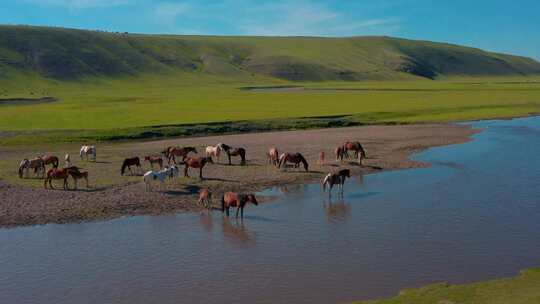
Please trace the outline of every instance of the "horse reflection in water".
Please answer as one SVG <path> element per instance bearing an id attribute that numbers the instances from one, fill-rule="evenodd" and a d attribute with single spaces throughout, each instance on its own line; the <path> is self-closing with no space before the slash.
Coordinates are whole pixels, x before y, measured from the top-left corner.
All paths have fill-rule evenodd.
<path id="1" fill-rule="evenodd" d="M 344 222 L 350 218 L 351 214 L 350 205 L 341 199 L 340 201 L 332 202 L 330 201 L 323 203 L 323 207 L 324 207 L 327 219 L 330 222 Z"/>
<path id="2" fill-rule="evenodd" d="M 214 220 L 222 218 L 222 231 L 224 238 L 234 243 L 241 244 L 247 244 L 254 243 L 255 239 L 249 232 L 244 223 L 243 220 L 230 220 L 230 218 L 224 217 L 214 217 L 212 212 L 205 211 L 201 212 L 199 217 L 199 221 L 204 230 L 208 233 L 212 233 L 215 227 Z"/>

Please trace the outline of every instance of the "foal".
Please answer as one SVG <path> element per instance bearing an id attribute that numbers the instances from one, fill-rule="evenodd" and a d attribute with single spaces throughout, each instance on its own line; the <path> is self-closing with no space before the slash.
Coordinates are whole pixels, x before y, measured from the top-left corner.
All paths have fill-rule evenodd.
<path id="1" fill-rule="evenodd" d="M 154 168 L 154 164 L 158 164 L 161 170 L 163 167 L 163 161 L 162 157 L 158 156 L 154 156 L 150 155 L 149 156 L 145 156 L 144 161 L 148 161 L 150 164 L 152 169 Z"/>
<path id="2" fill-rule="evenodd" d="M 236 214 L 237 219 L 240 211 L 241 218 L 243 218 L 243 210 L 246 204 L 250 202 L 255 205 L 258 205 L 258 203 L 254 195 L 255 194 L 239 194 L 232 192 L 225 192 L 221 199 L 222 212 L 225 212 L 228 217 L 229 215 L 229 207 L 237 207 Z"/>
<path id="3" fill-rule="evenodd" d="M 205 188 L 200 190 L 199 195 L 198 205 L 203 205 L 205 208 L 210 209 L 211 205 L 212 194 L 208 188 Z"/>
<path id="4" fill-rule="evenodd" d="M 69 175 L 73 178 L 74 182 L 74 189 L 77 189 L 79 179 L 84 179 L 86 182 L 86 188 L 90 188 L 88 180 L 88 172 L 86 171 L 80 171 L 78 167 L 74 166 L 73 167 L 69 167 L 66 169 L 69 169 Z"/>
<path id="5" fill-rule="evenodd" d="M 273 165 L 277 167 L 279 163 L 279 154 L 277 148 L 273 147 L 271 147 L 268 152 L 267 155 L 268 163 Z"/>

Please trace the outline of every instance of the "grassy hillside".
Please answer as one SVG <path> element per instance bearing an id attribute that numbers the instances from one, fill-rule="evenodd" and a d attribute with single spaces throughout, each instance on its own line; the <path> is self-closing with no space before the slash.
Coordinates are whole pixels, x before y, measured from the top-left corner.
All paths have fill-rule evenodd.
<path id="1" fill-rule="evenodd" d="M 56 28 L 20 26 L 0 26 L 0 76 L 5 77 L 21 73 L 36 73 L 40 76 L 62 80 L 70 80 L 93 76 L 104 76 L 113 77 L 148 73 L 181 72 L 198 74 L 202 72 L 222 77 L 249 78 L 255 75 L 295 81 L 407 79 L 416 77 L 435 78 L 443 76 L 514 75 L 528 75 L 540 72 L 540 63 L 528 58 L 492 53 L 472 48 L 446 44 L 381 37 L 327 38 L 295 37 L 229 37 L 140 35 L 124 33 L 112 33 Z"/>
<path id="2" fill-rule="evenodd" d="M 247 131 L 340 126 L 379 123 L 399 123 L 460 120 L 516 116 L 540 112 L 540 64 L 528 58 L 490 53 L 475 49 L 452 45 L 379 37 L 343 38 L 302 38 L 169 36 L 118 34 L 66 29 L 18 26 L 0 26 L 0 144 L 106 140 Z M 269 90 L 249 91 L 244 87 L 297 86 L 294 90 Z"/>
<path id="3" fill-rule="evenodd" d="M 403 291 L 397 296 L 391 299 L 359 302 L 355 304 L 407 304 L 411 303 L 418 304 L 502 304 L 529 304 L 540 303 L 540 269 L 525 270 L 517 277 L 489 281 L 463 285 L 458 285 L 436 284 L 417 289 L 411 289 Z"/>

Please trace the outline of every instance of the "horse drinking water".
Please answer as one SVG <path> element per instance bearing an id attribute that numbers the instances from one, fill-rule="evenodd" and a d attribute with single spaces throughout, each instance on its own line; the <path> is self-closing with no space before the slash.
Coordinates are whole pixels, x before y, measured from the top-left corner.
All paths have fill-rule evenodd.
<path id="1" fill-rule="evenodd" d="M 246 204 L 250 202 L 255 205 L 258 205 L 258 203 L 254 195 L 255 194 L 239 194 L 232 192 L 225 192 L 221 199 L 222 212 L 225 212 L 228 217 L 229 215 L 229 207 L 237 207 L 236 213 L 236 217 L 238 217 L 240 211 L 241 218 L 243 218 L 243 210 Z"/>
<path id="2" fill-rule="evenodd" d="M 350 170 L 348 169 L 343 169 L 336 173 L 328 173 L 323 180 L 322 184 L 323 190 L 324 191 L 326 191 L 326 187 L 329 186 L 329 199 L 331 196 L 331 191 L 334 185 L 338 185 L 339 189 L 341 195 L 343 195 L 343 188 L 346 178 L 350 178 Z"/>

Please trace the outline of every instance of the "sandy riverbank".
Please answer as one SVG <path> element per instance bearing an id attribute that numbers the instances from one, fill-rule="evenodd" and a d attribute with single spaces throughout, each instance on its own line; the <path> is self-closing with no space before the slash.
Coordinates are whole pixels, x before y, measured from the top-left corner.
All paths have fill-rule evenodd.
<path id="1" fill-rule="evenodd" d="M 78 191 L 43 190 L 43 180 L 17 180 L 16 175 L 18 160 L 45 152 L 56 154 L 62 158 L 65 153 L 71 153 L 74 160 L 80 145 L 65 145 L 57 147 L 47 147 L 46 151 L 35 148 L 31 150 L 20 148 L 0 148 L 3 160 L 0 184 L 0 226 L 6 227 L 52 223 L 61 223 L 107 219 L 130 215 L 155 214 L 198 210 L 196 203 L 198 190 L 202 187 L 209 187 L 214 193 L 214 204 L 218 203 L 221 193 L 225 191 L 258 191 L 271 186 L 289 185 L 321 180 L 323 174 L 344 167 L 350 168 L 355 175 L 372 173 L 377 171 L 420 167 L 429 165 L 413 161 L 408 158 L 411 154 L 430 147 L 467 142 L 476 131 L 469 126 L 448 124 L 425 124 L 397 126 L 375 126 L 233 135 L 113 144 L 98 144 L 98 163 L 87 163 L 76 159 L 75 164 L 89 170 L 92 188 L 87 190 L 80 182 Z M 122 177 L 119 173 L 122 158 L 136 155 L 141 156 L 158 152 L 168 145 L 196 146 L 202 155 L 205 145 L 213 145 L 219 142 L 247 148 L 248 166 L 226 166 L 223 157 L 220 164 L 209 165 L 204 171 L 205 181 L 200 181 L 196 178 L 182 178 L 170 185 L 166 192 L 145 192 L 140 176 Z M 302 152 L 310 164 L 310 173 L 294 169 L 285 172 L 266 164 L 265 154 L 270 146 L 277 146 L 280 152 Z M 347 140 L 358 140 L 364 144 L 368 157 L 362 166 L 351 164 L 339 164 L 333 160 L 333 148 Z M 323 166 L 315 165 L 320 151 L 325 151 L 328 163 Z M 239 159 L 233 159 L 233 164 L 238 164 Z M 197 176 L 197 172 L 193 171 L 191 176 Z"/>

